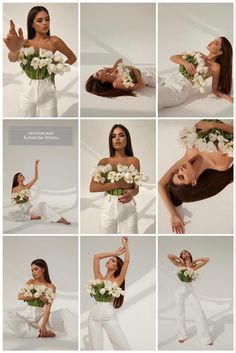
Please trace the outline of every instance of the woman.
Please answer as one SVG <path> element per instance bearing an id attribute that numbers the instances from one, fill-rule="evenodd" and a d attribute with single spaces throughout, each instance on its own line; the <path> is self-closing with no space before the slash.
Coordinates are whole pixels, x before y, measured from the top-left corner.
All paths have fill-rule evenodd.
<path id="1" fill-rule="evenodd" d="M 28 280 L 24 288 L 22 288 L 18 295 L 18 299 L 27 303 L 27 307 L 24 311 L 14 312 L 6 312 L 4 316 L 4 320 L 6 324 L 15 336 L 23 338 L 37 338 L 41 337 L 46 338 L 51 338 L 56 336 L 54 329 L 58 331 L 60 334 L 65 333 L 74 338 L 77 337 L 76 323 L 76 319 L 72 313 L 67 309 L 63 309 L 52 312 L 51 311 L 52 304 L 55 297 L 56 289 L 55 285 L 51 283 L 47 263 L 42 259 L 37 259 L 31 262 L 32 279 Z"/>
<path id="2" fill-rule="evenodd" d="M 130 350 L 129 345 L 119 325 L 116 315 L 115 310 L 121 307 L 124 299 L 123 295 L 121 295 L 117 298 L 113 297 L 109 302 L 96 301 L 90 312 L 88 321 L 89 329 L 89 337 L 90 345 L 92 350 L 102 350 L 103 346 L 102 329 L 104 328 L 108 335 L 114 350 Z M 128 241 L 128 237 L 124 236 L 122 239 L 123 246 L 112 252 L 96 254 L 94 257 L 94 276 L 95 280 L 105 281 L 115 284 L 124 290 L 125 288 L 125 281 L 130 259 Z M 104 277 L 100 271 L 100 260 L 110 257 L 106 264 L 107 271 Z M 119 256 L 125 253 L 124 262 Z"/>
<path id="3" fill-rule="evenodd" d="M 42 218 L 48 221 L 55 223 L 60 223 L 68 225 L 71 224 L 66 219 L 62 217 L 57 213 L 45 202 L 40 202 L 38 205 L 34 206 L 29 202 L 30 196 L 30 191 L 29 191 L 38 179 L 38 168 L 39 160 L 35 160 L 35 172 L 34 176 L 30 182 L 25 184 L 25 178 L 22 173 L 18 173 L 14 175 L 12 186 L 12 201 L 16 206 L 16 210 L 9 212 L 9 216 L 11 220 L 15 221 L 19 221 L 38 220 Z"/>
<path id="4" fill-rule="evenodd" d="M 132 65 L 127 65 L 123 63 L 123 59 L 118 59 L 115 63 L 111 68 L 104 68 L 100 70 L 94 74 L 90 76 L 86 83 L 86 91 L 95 95 L 110 98 L 121 96 L 136 96 L 134 91 L 139 90 L 145 87 L 145 85 L 152 87 L 156 87 L 156 72 L 155 68 L 144 68 L 140 70 Z"/>
<path id="5" fill-rule="evenodd" d="M 207 78 L 212 78 L 212 94 L 220 98 L 223 98 L 232 103 L 234 98 L 230 95 L 232 84 L 232 46 L 228 39 L 224 37 L 218 37 L 207 45 L 209 53 L 207 56 L 201 53 L 201 57 L 204 61 L 207 69 Z M 178 105 L 187 100 L 191 92 L 193 85 L 192 78 L 187 79 L 179 72 L 176 74 L 172 75 L 166 79 L 161 80 L 158 86 L 158 102 L 159 108 L 169 107 Z M 170 58 L 176 64 L 184 66 L 188 74 L 192 77 L 196 74 L 196 67 L 191 63 L 185 60 L 182 55 L 175 55 Z"/>
<path id="6" fill-rule="evenodd" d="M 113 234 L 118 232 L 123 233 L 134 234 L 138 234 L 137 216 L 136 205 L 133 198 L 138 194 L 139 190 L 140 189 L 133 184 L 127 183 L 123 178 L 116 182 L 97 183 L 92 177 L 90 185 L 90 192 L 105 192 L 101 208 L 100 223 L 100 229 L 102 234 Z M 140 164 L 139 159 L 134 156 L 132 146 L 130 134 L 127 128 L 121 124 L 117 124 L 112 127 L 109 136 L 109 141 L 110 157 L 101 159 L 98 164 L 100 166 L 105 166 L 109 164 L 111 165 L 113 170 L 116 170 L 118 163 L 128 167 L 132 165 L 140 172 Z M 122 192 L 118 191 L 122 188 Z"/>
<path id="7" fill-rule="evenodd" d="M 35 6 L 29 11 L 27 21 L 28 39 L 24 39 L 23 32 L 21 28 L 16 33 L 14 21 L 10 20 L 10 28 L 7 36 L 4 41 L 9 51 L 8 57 L 11 63 L 18 61 L 21 48 L 28 48 L 33 47 L 37 52 L 41 49 L 49 50 L 54 53 L 57 51 L 61 53 L 67 57 L 66 64 L 71 65 L 76 62 L 76 57 L 72 50 L 59 37 L 50 35 L 50 18 L 48 10 L 42 6 Z M 22 89 L 19 98 L 19 109 L 18 116 L 23 117 L 36 117 L 36 110 L 38 110 L 38 116 L 43 117 L 57 117 L 57 103 L 55 87 L 48 78 L 42 80 L 36 79 L 31 79 L 24 73 Z"/>
<path id="8" fill-rule="evenodd" d="M 177 289 L 175 295 L 177 311 L 178 343 L 184 343 L 188 338 L 185 325 L 185 301 L 188 297 L 192 305 L 191 306 L 194 311 L 194 319 L 196 324 L 196 328 L 199 339 L 203 344 L 213 345 L 213 343 L 209 333 L 207 322 L 205 315 L 198 299 L 193 289 L 192 285 L 192 281 L 196 279 L 198 274 L 192 272 L 197 270 L 207 264 L 210 259 L 206 257 L 197 259 L 193 261 L 191 253 L 187 250 L 183 250 L 178 257 L 174 255 L 168 254 L 168 258 L 174 265 L 178 267 L 179 271 L 177 273 L 180 280 L 180 285 Z M 194 270 L 190 271 L 190 276 L 197 276 L 193 280 L 184 278 L 182 277 L 185 276 L 184 272 L 190 270 Z"/>
<path id="9" fill-rule="evenodd" d="M 186 144 L 186 150 L 185 155 L 168 170 L 159 181 L 159 193 L 170 215 L 172 231 L 178 234 L 184 233 L 184 223 L 175 208 L 184 202 L 190 202 L 202 200 L 215 195 L 233 181 L 233 165 L 232 167 L 233 158 L 216 146 L 211 150 L 202 151 L 200 143 L 198 149 L 196 145 L 189 148 Z M 229 138 L 233 139 L 233 126 L 219 121 L 207 120 L 209 121 L 199 121 L 195 126 L 198 132 L 205 133 L 209 132 L 208 138 L 211 132 L 216 130 L 220 132 L 226 133 Z M 233 142 L 231 140 L 228 144 Z"/>

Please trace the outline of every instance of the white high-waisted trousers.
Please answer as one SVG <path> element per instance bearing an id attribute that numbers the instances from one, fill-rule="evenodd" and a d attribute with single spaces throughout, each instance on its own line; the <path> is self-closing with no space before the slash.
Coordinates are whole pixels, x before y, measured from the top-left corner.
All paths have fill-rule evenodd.
<path id="1" fill-rule="evenodd" d="M 104 196 L 101 207 L 100 222 L 100 233 L 105 234 L 114 234 L 118 233 L 125 234 L 138 234 L 138 219 L 135 200 L 133 199 L 129 202 L 124 204 L 118 201 L 118 196 L 112 195 L 105 193 Z"/>
<path id="2" fill-rule="evenodd" d="M 18 221 L 26 221 L 31 220 L 31 215 L 37 216 L 41 216 L 44 219 L 50 222 L 57 222 L 61 217 L 58 213 L 53 210 L 46 202 L 41 202 L 38 204 L 33 206 L 29 201 L 23 204 L 15 205 L 15 210 L 11 211 L 10 211 L 8 215 L 10 219 L 17 222 Z"/>
<path id="3" fill-rule="evenodd" d="M 21 90 L 19 96 L 18 117 L 35 117 L 37 111 L 39 117 L 58 117 L 56 91 L 55 87 L 48 78 L 41 80 L 31 80 L 27 75 L 23 73 L 22 76 L 22 81 L 23 79 Z"/>
<path id="4" fill-rule="evenodd" d="M 177 289 L 175 294 L 177 313 L 177 318 L 178 340 L 185 340 L 187 337 L 185 322 L 185 301 L 188 297 L 192 308 L 194 312 L 194 318 L 195 320 L 197 333 L 200 341 L 204 344 L 209 344 L 212 340 L 209 332 L 207 320 L 203 310 L 199 301 L 193 289 L 191 281 L 190 283 L 181 282 L 179 287 Z"/>
<path id="5" fill-rule="evenodd" d="M 161 79 L 158 85 L 158 103 L 159 109 L 166 107 L 176 106 L 186 101 L 188 98 L 193 88 L 193 87 L 190 81 L 183 76 L 180 72 L 179 72 L 170 76 L 165 79 Z"/>
<path id="6" fill-rule="evenodd" d="M 156 86 L 156 68 L 154 67 L 142 67 L 141 69 L 140 67 L 141 75 L 145 83 L 145 85 L 155 88 Z"/>
<path id="7" fill-rule="evenodd" d="M 91 350 L 103 350 L 103 327 L 107 334 L 112 345 L 114 350 L 130 350 L 130 347 L 119 325 L 115 310 L 111 302 L 95 302 L 95 304 L 92 308 L 89 314 L 88 322 L 89 334 L 89 338 Z"/>
<path id="8" fill-rule="evenodd" d="M 29 338 L 38 337 L 39 333 L 39 327 L 43 320 L 44 308 L 31 306 L 27 306 L 25 310 L 17 312 L 13 311 L 8 311 L 4 313 L 4 323 L 10 330 L 15 336 L 20 337 Z M 47 330 L 51 330 L 55 333 L 65 334 L 69 336 L 74 339 L 77 339 L 77 319 L 75 315 L 67 309 L 63 309 L 59 310 L 50 312 L 49 320 L 47 324 Z"/>

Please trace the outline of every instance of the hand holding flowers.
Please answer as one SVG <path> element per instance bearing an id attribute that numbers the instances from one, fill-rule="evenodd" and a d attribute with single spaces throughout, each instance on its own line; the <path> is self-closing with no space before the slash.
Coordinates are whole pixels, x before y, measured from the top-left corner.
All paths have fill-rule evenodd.
<path id="1" fill-rule="evenodd" d="M 187 282 L 188 283 L 197 280 L 199 277 L 199 273 L 198 273 L 192 269 L 188 267 L 179 267 L 176 273 L 179 279 L 183 282 Z"/>
<path id="2" fill-rule="evenodd" d="M 114 298 L 118 298 L 122 295 L 124 296 L 125 292 L 114 282 L 109 281 L 105 280 L 95 279 L 97 280 L 90 280 L 88 283 L 87 287 L 87 291 L 90 296 L 95 298 L 96 301 L 103 302 L 109 302 L 113 300 Z"/>
<path id="3" fill-rule="evenodd" d="M 11 194 L 11 203 L 14 204 L 23 204 L 29 201 L 29 200 L 31 196 L 31 194 L 29 190 L 27 189 L 23 190 L 19 191 L 21 192 L 15 192 Z"/>
<path id="4" fill-rule="evenodd" d="M 55 297 L 55 293 L 54 293 L 52 288 L 45 285 L 37 285 L 32 284 L 28 285 L 25 285 L 20 291 L 20 293 L 24 294 L 25 298 L 29 297 L 33 299 L 27 299 L 27 303 L 31 306 L 42 307 L 46 304 L 50 303 L 51 305 Z"/>

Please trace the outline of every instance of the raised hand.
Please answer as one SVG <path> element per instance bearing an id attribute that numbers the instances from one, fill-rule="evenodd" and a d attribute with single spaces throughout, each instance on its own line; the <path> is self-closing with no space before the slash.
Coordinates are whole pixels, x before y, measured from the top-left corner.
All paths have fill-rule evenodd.
<path id="1" fill-rule="evenodd" d="M 23 31 L 21 27 L 20 29 L 19 27 L 18 34 L 15 29 L 15 25 L 13 21 L 11 19 L 10 21 L 10 28 L 6 38 L 3 39 L 4 42 L 9 50 L 10 51 L 14 53 L 16 53 L 22 48 L 24 41 Z"/>
<path id="2" fill-rule="evenodd" d="M 128 247 L 128 236 L 122 236 L 121 240 L 124 247 L 124 249 L 127 245 Z"/>
<path id="3" fill-rule="evenodd" d="M 125 247 L 122 247 L 118 248 L 118 249 L 114 251 L 114 255 L 117 256 L 122 255 L 125 251 Z"/>

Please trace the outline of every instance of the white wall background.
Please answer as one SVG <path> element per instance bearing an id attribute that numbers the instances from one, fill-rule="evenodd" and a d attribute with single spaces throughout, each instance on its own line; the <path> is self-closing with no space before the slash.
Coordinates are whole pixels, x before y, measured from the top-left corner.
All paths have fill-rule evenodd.
<path id="1" fill-rule="evenodd" d="M 226 186 L 226 188 L 216 195 L 210 198 L 190 203 L 184 203 L 177 208 L 177 212 L 183 217 L 185 224 L 185 232 L 191 234 L 233 234 L 233 183 Z M 181 119 L 177 120 L 173 119 L 166 119 L 158 121 L 158 179 L 160 179 L 169 168 L 183 156 L 185 152 L 185 148 L 177 141 L 179 133 L 184 127 L 192 127 L 199 120 Z M 162 200 L 159 195 L 158 202 L 158 230 L 159 234 L 168 234 L 172 232 L 169 214 Z M 232 120 L 224 120 L 225 122 L 232 123 Z"/>
<path id="2" fill-rule="evenodd" d="M 210 3 L 201 4 L 197 3 L 162 4 L 164 3 L 158 5 L 158 49 L 159 75 L 164 75 L 173 69 L 177 70 L 177 65 L 169 60 L 170 55 L 179 54 L 185 51 L 197 50 L 204 53 L 208 53 L 206 48 L 208 43 L 215 38 L 220 36 L 224 36 L 230 40 L 233 44 L 233 3 Z"/>
<path id="3" fill-rule="evenodd" d="M 3 246 L 3 309 L 5 310 L 22 308 L 26 304 L 16 299 L 19 291 L 32 276 L 31 271 L 31 262 L 38 258 L 44 259 L 48 265 L 50 277 L 57 290 L 57 297 L 52 306 L 52 311 L 60 309 L 66 308 L 77 314 L 78 272 L 78 238 L 75 236 L 59 236 L 55 238 L 55 236 L 10 236 L 4 237 Z"/>
<path id="4" fill-rule="evenodd" d="M 190 306 L 187 301 L 186 308 L 187 328 L 191 329 L 190 339 L 181 345 L 177 343 L 177 335 L 175 309 L 174 293 L 180 280 L 174 272 L 176 268 L 167 257 L 167 254 L 173 254 L 178 256 L 183 249 L 190 251 L 194 259 L 205 257 L 209 257 L 210 261 L 207 265 L 198 270 L 200 277 L 193 285 L 202 305 L 207 317 L 214 344 L 209 350 L 226 350 L 233 349 L 233 245 L 233 236 L 227 236 L 184 237 L 167 237 L 161 236 L 158 240 L 158 279 L 159 331 L 159 349 L 180 350 L 202 350 L 207 349 L 207 346 L 202 346 L 198 341 L 196 335 L 192 338 L 191 334 L 195 333 L 195 328 L 194 317 Z"/>
<path id="5" fill-rule="evenodd" d="M 32 188 L 32 204 L 42 201 L 46 201 L 52 207 L 59 207 L 65 216 L 65 212 L 73 212 L 72 222 L 77 222 L 78 216 L 77 208 L 78 162 L 78 122 L 75 120 L 30 120 L 4 120 L 3 137 L 3 208 L 10 206 L 10 199 L 13 176 L 18 172 L 23 172 L 27 183 L 31 180 L 34 174 L 34 163 L 36 159 L 40 159 L 39 166 L 39 179 Z M 8 134 L 10 126 L 45 126 L 72 127 L 73 135 L 73 144 L 68 146 L 64 145 L 48 146 L 49 145 L 41 146 L 37 145 L 33 146 L 11 145 L 8 144 Z"/>
<path id="6" fill-rule="evenodd" d="M 59 37 L 72 49 L 76 56 L 78 56 L 78 6 L 74 3 L 40 3 L 39 5 L 45 6 L 48 10 L 50 15 L 50 33 Z M 18 63 L 11 63 L 8 59 L 8 50 L 3 42 L 3 115 L 7 117 L 16 117 L 18 109 L 18 98 L 21 82 L 22 71 Z M 56 77 L 56 83 L 58 103 L 58 110 L 59 116 L 74 117 L 78 116 L 78 70 L 76 62 L 71 68 L 71 72 L 67 73 L 62 77 Z M 23 29 L 24 37 L 27 38 L 27 16 L 30 9 L 38 4 L 35 3 L 5 3 L 3 6 L 3 35 L 6 36 L 9 30 L 9 23 L 10 19 L 14 20 L 17 31 L 20 26 Z"/>
<path id="7" fill-rule="evenodd" d="M 94 120 L 90 119 L 81 121 L 81 179 L 80 183 L 81 201 L 81 233 L 98 233 L 98 221 L 91 224 L 88 220 L 92 215 L 94 207 L 96 208 L 96 215 L 99 216 L 99 207 L 104 193 L 89 193 L 89 187 L 91 178 L 90 173 L 92 168 L 96 166 L 101 159 L 109 156 L 109 134 L 113 125 L 119 123 L 127 127 L 130 133 L 134 155 L 140 160 L 141 172 L 149 177 L 147 184 L 147 188 L 141 185 L 139 193 L 135 198 L 141 213 L 142 208 L 145 204 L 145 213 L 143 216 L 145 223 L 145 215 L 150 220 L 148 215 L 152 216 L 155 212 L 155 190 L 156 180 L 155 173 L 156 169 L 155 158 L 156 145 L 155 120 L 115 120 L 111 119 L 107 120 Z M 147 192 L 146 201 L 141 202 L 141 197 L 146 195 L 146 188 Z M 98 202 L 94 206 L 93 202 Z M 82 212 L 87 209 L 85 213 Z"/>
<path id="8" fill-rule="evenodd" d="M 130 345 L 132 350 L 155 350 L 156 323 L 155 306 L 155 294 L 156 280 L 155 265 L 156 253 L 155 248 L 156 240 L 154 236 L 136 237 L 138 236 L 129 236 L 129 242 L 131 259 L 126 279 L 126 292 L 123 306 L 117 310 L 120 324 Z M 80 306 L 81 312 L 81 337 L 80 346 L 82 350 L 89 349 L 88 332 L 87 322 L 89 311 L 94 303 L 94 299 L 89 296 L 86 291 L 86 287 L 88 280 L 93 279 L 93 257 L 95 253 L 113 251 L 121 245 L 120 237 L 116 236 L 86 236 L 88 237 L 81 236 L 81 260 L 80 264 L 81 274 L 81 302 Z M 112 350 L 111 345 L 106 335 L 104 333 L 104 350 Z M 104 265 L 107 259 L 101 260 L 101 273 L 106 273 Z"/>
<path id="9" fill-rule="evenodd" d="M 111 64 L 120 57 L 124 58 L 126 62 L 137 64 L 155 64 L 155 45 L 156 41 L 155 34 L 155 4 L 128 4 L 130 3 L 104 4 L 81 4 L 81 61 L 82 65 L 98 65 Z"/>

